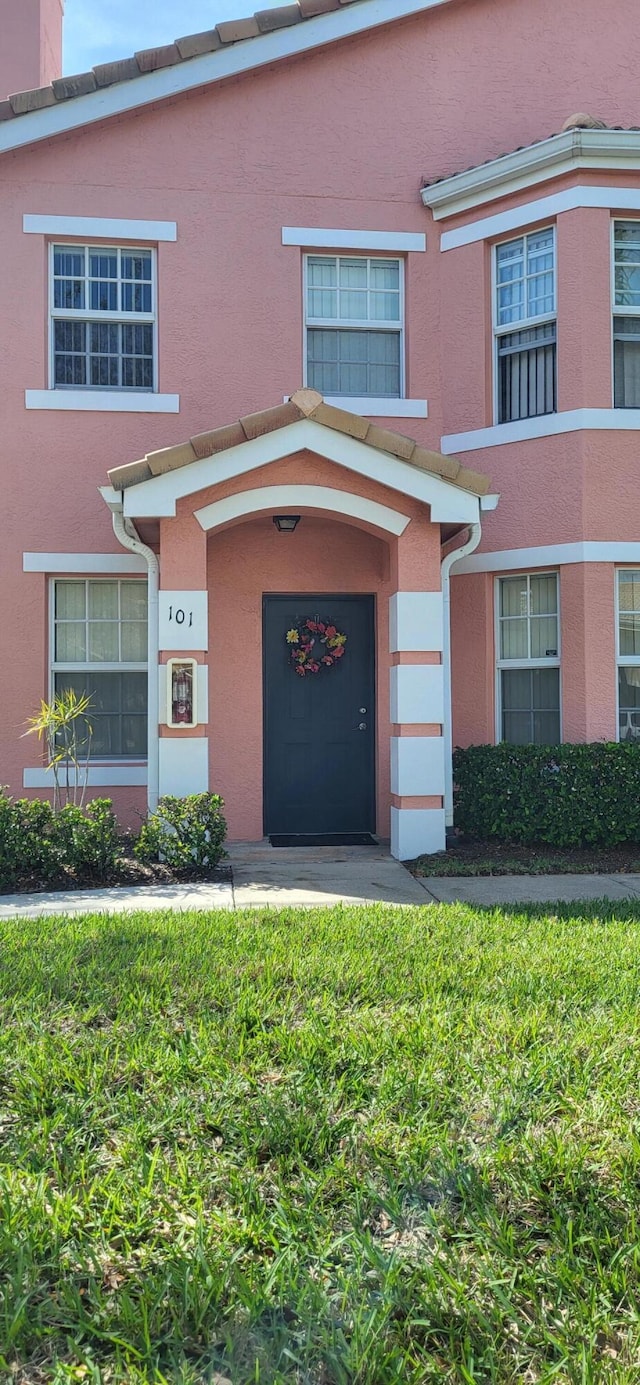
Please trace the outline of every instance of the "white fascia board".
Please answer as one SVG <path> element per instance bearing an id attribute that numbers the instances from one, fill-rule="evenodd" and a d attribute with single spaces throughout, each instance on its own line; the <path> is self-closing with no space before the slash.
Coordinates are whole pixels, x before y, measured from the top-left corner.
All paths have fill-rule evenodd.
<path id="1" fill-rule="evenodd" d="M 128 393 L 116 391 L 50 389 L 52 390 L 25 390 L 25 406 L 27 410 L 123 413 L 143 413 L 152 414 L 167 413 L 176 414 L 180 412 L 180 396 L 176 394 L 142 393 Z"/>
<path id="2" fill-rule="evenodd" d="M 420 252 L 426 252 L 426 234 L 387 231 L 377 231 L 289 227 L 282 227 L 282 242 L 283 246 L 371 251 Z"/>
<path id="3" fill-rule="evenodd" d="M 453 0 L 363 0 L 360 4 L 346 7 L 291 26 L 255 37 L 169 67 L 3 122 L 0 126 L 0 152 L 15 149 L 227 79 L 399 20 L 449 4 Z"/>
<path id="4" fill-rule="evenodd" d="M 441 438 L 441 450 L 444 455 L 451 455 L 579 431 L 640 431 L 640 411 L 635 409 L 586 408 L 560 412 L 457 434 L 446 435 Z"/>
<path id="5" fill-rule="evenodd" d="M 570 543 L 477 553 L 461 560 L 452 566 L 452 576 L 477 573 L 516 571 L 555 567 L 570 564 L 604 563 L 617 565 L 640 564 L 640 542 L 584 541 Z"/>
<path id="6" fill-rule="evenodd" d="M 309 450 L 358 474 L 429 505 L 433 522 L 478 523 L 480 506 L 478 496 L 355 439 L 310 420 L 305 419 L 174 471 L 165 473 L 126 489 L 123 493 L 124 515 L 132 518 L 175 517 L 177 501 L 188 495 L 246 474 L 257 468 L 304 450 Z"/>
<path id="7" fill-rule="evenodd" d="M 91 765 L 88 770 L 80 769 L 80 783 L 92 787 L 132 787 L 145 786 L 147 782 L 147 765 L 131 765 Z M 23 771 L 23 787 L 29 789 L 53 789 L 53 772 L 43 768 L 28 768 Z"/>
<path id="8" fill-rule="evenodd" d="M 256 490 L 242 491 L 195 511 L 195 517 L 204 531 L 209 531 L 250 515 L 270 511 L 274 513 L 294 513 L 298 510 L 307 509 L 359 520 L 396 537 L 400 536 L 410 524 L 410 517 L 359 495 L 329 487 L 293 484 L 280 486 L 262 487 Z"/>
<path id="9" fill-rule="evenodd" d="M 640 211 L 640 188 L 616 187 L 576 186 L 518 206 L 465 225 L 455 230 L 442 232 L 440 248 L 442 252 L 487 239 L 495 239 L 508 233 L 547 219 L 552 219 L 565 212 L 582 208 L 623 209 L 627 211 Z"/>
<path id="10" fill-rule="evenodd" d="M 421 195 L 423 204 L 431 209 L 435 220 L 447 218 L 500 197 L 505 197 L 526 187 L 584 169 L 596 169 L 634 172 L 640 164 L 640 131 L 574 130 L 555 136 L 522 150 L 518 150 L 423 188 Z"/>
<path id="11" fill-rule="evenodd" d="M 98 239 L 161 242 L 175 242 L 177 238 L 177 223 L 167 221 L 133 220 L 129 219 L 25 214 L 23 218 L 23 229 L 25 233 L 45 235 L 55 237 L 81 237 L 91 240 Z"/>
<path id="12" fill-rule="evenodd" d="M 143 558 L 133 553 L 114 554 L 110 553 L 73 553 L 23 552 L 23 572 L 56 573 L 97 573 L 104 574 L 147 573 L 147 564 Z"/>

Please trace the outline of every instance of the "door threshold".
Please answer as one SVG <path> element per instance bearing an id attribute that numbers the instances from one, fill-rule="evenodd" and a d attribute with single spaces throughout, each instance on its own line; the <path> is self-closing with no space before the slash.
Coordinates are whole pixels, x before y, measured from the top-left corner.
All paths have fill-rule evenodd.
<path id="1" fill-rule="evenodd" d="M 272 847 L 278 848 L 349 847 L 365 847 L 378 846 L 379 842 L 372 834 L 364 833 L 324 834 L 269 834 L 269 841 Z"/>

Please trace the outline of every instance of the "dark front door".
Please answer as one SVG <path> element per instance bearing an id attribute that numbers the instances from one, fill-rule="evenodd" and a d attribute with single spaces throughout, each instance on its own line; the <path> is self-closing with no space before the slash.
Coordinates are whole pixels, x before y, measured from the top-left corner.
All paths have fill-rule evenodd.
<path id="1" fill-rule="evenodd" d="M 302 596 L 269 596 L 264 598 L 263 642 L 264 658 L 264 786 L 266 834 L 339 834 L 375 831 L 374 758 L 375 754 L 374 661 L 374 597 Z M 316 617 L 333 624 L 346 638 L 345 655 L 331 667 L 322 666 L 320 673 L 299 677 L 291 661 L 291 645 L 287 645 L 287 632 Z"/>

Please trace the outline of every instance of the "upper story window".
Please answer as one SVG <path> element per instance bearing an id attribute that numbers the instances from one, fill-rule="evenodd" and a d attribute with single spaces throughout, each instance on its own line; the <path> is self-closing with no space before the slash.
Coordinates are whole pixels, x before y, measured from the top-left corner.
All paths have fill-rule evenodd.
<path id="1" fill-rule="evenodd" d="M 496 340 L 497 422 L 504 423 L 555 412 L 557 408 L 557 393 L 555 231 L 550 227 L 495 246 L 495 278 L 496 286 L 495 317 Z"/>
<path id="2" fill-rule="evenodd" d="M 640 221 L 619 221 L 614 223 L 614 312 L 613 325 L 614 347 L 614 406 L 620 408 L 640 408 Z"/>
<path id="3" fill-rule="evenodd" d="M 52 387 L 57 388 L 81 388 L 154 392 L 156 388 L 155 315 L 156 311 L 155 258 L 152 249 L 101 247 L 56 244 L 52 246 L 51 271 L 51 333 Z"/>
<path id="4" fill-rule="evenodd" d="M 521 574 L 498 581 L 498 739 L 514 744 L 554 745 L 560 742 L 560 671 L 558 577 L 556 573 Z"/>
<path id="5" fill-rule="evenodd" d="M 403 265 L 400 259 L 353 256 L 308 255 L 305 260 L 306 336 L 306 384 L 326 396 L 402 398 L 404 394 L 403 326 Z"/>
<path id="6" fill-rule="evenodd" d="M 91 753 L 94 758 L 146 758 L 147 751 L 147 583 L 140 580 L 60 579 L 53 583 L 52 675 L 54 693 L 70 690 L 90 696 L 91 703 L 87 718 L 92 728 Z"/>

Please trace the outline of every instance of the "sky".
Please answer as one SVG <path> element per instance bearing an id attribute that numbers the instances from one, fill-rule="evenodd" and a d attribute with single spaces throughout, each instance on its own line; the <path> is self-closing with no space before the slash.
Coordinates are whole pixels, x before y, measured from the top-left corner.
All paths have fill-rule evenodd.
<path id="1" fill-rule="evenodd" d="M 64 73 L 85 72 L 97 63 L 128 56 L 138 49 L 162 45 L 180 36 L 211 28 L 220 20 L 245 16 L 268 4 L 265 0 L 215 0 L 66 0 L 64 38 Z"/>

